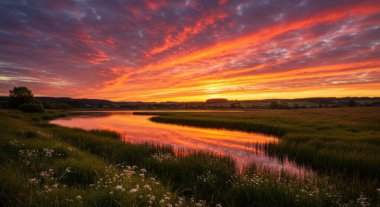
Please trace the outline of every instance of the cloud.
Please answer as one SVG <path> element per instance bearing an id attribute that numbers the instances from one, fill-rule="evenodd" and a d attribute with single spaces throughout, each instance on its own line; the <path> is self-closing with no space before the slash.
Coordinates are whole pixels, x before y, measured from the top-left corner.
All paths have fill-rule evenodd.
<path id="1" fill-rule="evenodd" d="M 0 91 L 6 91 L 13 86 L 28 85 L 38 94 L 48 95 L 111 99 L 116 100 L 203 100 L 212 96 L 224 96 L 228 98 L 239 99 L 332 95 L 322 91 L 333 91 L 338 95 L 380 95 L 373 88 L 379 83 L 380 31 L 380 2 L 367 0 L 361 1 L 351 0 L 343 1 L 309 0 L 283 1 L 279 0 L 259 1 L 242 0 L 236 1 L 153 1 L 149 0 L 109 1 L 65 1 L 61 2 L 42 0 L 32 1 L 21 1 L 5 0 L 0 3 L 0 75 Z"/>

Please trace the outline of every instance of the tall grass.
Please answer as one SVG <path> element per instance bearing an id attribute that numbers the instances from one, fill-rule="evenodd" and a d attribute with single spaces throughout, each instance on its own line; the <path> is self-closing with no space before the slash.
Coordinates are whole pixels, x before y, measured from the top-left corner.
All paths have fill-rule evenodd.
<path id="1" fill-rule="evenodd" d="M 165 206 L 169 203 L 186 206 L 200 206 L 205 205 L 204 199 L 211 206 L 221 203 L 225 206 L 353 206 L 374 205 L 378 203 L 377 181 L 371 180 L 363 184 L 361 179 L 347 178 L 342 174 L 341 179 L 337 176 L 313 176 L 302 178 L 293 177 L 284 173 L 277 174 L 264 170 L 258 170 L 255 165 L 249 166 L 241 173 L 237 172 L 234 161 L 228 157 L 215 155 L 208 152 L 174 152 L 172 147 L 147 144 L 133 144 L 123 142 L 118 134 L 108 131 L 72 129 L 48 124 L 46 120 L 60 115 L 54 112 L 40 115 L 32 114 L 27 115 L 11 111 L 0 111 L 0 154 L 0 201 L 3 206 L 103 206 Z M 236 122 L 249 122 L 255 120 L 257 116 L 230 115 L 229 119 L 241 118 Z M 166 115 L 180 118 L 185 115 L 189 120 L 193 115 L 204 120 L 211 114 L 176 114 Z M 288 117 L 289 122 L 282 127 L 288 130 L 293 127 L 292 119 Z M 229 114 L 218 116 L 214 114 L 213 120 L 222 119 Z M 262 122 L 266 127 L 276 118 Z M 301 136 L 296 141 L 302 143 L 307 139 Z M 129 193 L 129 190 L 136 189 L 139 184 L 138 193 Z M 369 142 L 378 141 L 369 138 Z M 283 138 L 288 136 L 288 131 Z M 58 182 L 58 188 L 54 187 Z M 294 127 L 295 131 L 300 130 Z"/>
<path id="2" fill-rule="evenodd" d="M 260 110 L 241 112 L 209 113 L 171 113 L 163 114 L 151 118 L 152 121 L 203 127 L 212 127 L 246 131 L 251 132 L 261 132 L 278 136 L 282 139 L 279 144 L 270 144 L 267 149 L 269 153 L 273 155 L 290 157 L 300 163 L 312 166 L 316 169 L 328 172 L 335 171 L 333 172 L 344 173 L 351 176 L 360 176 L 364 178 L 376 179 L 380 180 L 380 157 L 378 153 L 380 150 L 380 129 L 379 125 L 380 121 L 378 114 L 380 114 L 380 108 L 340 108 L 336 109 L 313 109 L 291 110 Z"/>
<path id="3" fill-rule="evenodd" d="M 214 119 L 210 117 L 209 118 L 199 117 L 188 117 L 180 116 L 182 117 L 172 116 L 159 116 L 155 117 L 151 117 L 150 120 L 155 122 L 168 123 L 182 125 L 189 125 L 198 127 L 209 128 L 221 128 L 233 130 L 238 130 L 248 132 L 259 132 L 273 135 L 278 136 L 282 136 L 285 134 L 285 130 L 280 127 L 274 127 L 266 124 L 260 123 L 248 123 L 244 121 L 229 119 Z"/>
<path id="4" fill-rule="evenodd" d="M 196 202 L 191 202 L 178 197 L 157 181 L 150 172 L 124 164 L 114 164 L 103 157 L 77 147 L 61 140 L 52 133 L 54 126 L 47 127 L 40 127 L 41 123 L 31 122 L 31 120 L 36 120 L 37 115 L 26 115 L 11 111 L 0 111 L 0 202 L 0 206 L 159 206 L 169 204 L 173 205 L 181 203 L 185 205 L 194 206 Z M 103 131 L 93 131 L 88 134 L 90 138 L 94 136 L 117 143 L 121 143 L 115 133 Z M 43 115 L 54 117 L 48 114 Z"/>

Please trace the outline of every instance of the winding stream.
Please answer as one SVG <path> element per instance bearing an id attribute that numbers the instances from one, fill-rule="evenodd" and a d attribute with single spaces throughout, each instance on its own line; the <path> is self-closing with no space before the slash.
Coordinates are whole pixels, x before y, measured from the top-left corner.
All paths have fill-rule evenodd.
<path id="1" fill-rule="evenodd" d="M 237 161 L 238 168 L 253 162 L 259 166 L 278 172 L 285 171 L 291 174 L 303 176 L 306 173 L 311 173 L 310 169 L 307 169 L 287 160 L 282 162 L 276 158 L 268 156 L 263 149 L 263 145 L 267 143 L 276 143 L 280 140 L 273 136 L 257 133 L 249 133 L 237 131 L 218 129 L 202 128 L 169 124 L 157 123 L 149 120 L 151 116 L 133 115 L 132 112 L 105 112 L 97 113 L 95 112 L 90 114 L 63 118 L 52 120 L 50 123 L 62 126 L 80 128 L 88 130 L 93 129 L 103 129 L 115 131 L 121 134 L 124 141 L 135 143 L 151 143 L 169 145 L 173 146 L 175 150 L 206 150 L 223 155 L 229 155 Z"/>

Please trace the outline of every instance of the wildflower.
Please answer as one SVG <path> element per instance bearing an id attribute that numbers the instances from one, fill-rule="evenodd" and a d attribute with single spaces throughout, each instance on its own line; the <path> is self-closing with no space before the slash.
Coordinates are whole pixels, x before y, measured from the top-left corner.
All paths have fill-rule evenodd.
<path id="1" fill-rule="evenodd" d="M 203 205 L 200 203 L 196 203 L 195 206 L 197 207 L 201 207 Z"/>
<path id="2" fill-rule="evenodd" d="M 141 171 L 140 169 L 141 173 L 146 173 L 148 171 L 145 169 L 141 169 Z"/>
<path id="3" fill-rule="evenodd" d="M 82 198 L 79 194 L 76 198 L 77 200 L 81 200 Z"/>
<path id="4" fill-rule="evenodd" d="M 55 188 L 58 188 L 59 184 L 60 183 L 56 183 L 52 186 Z"/>
<path id="5" fill-rule="evenodd" d="M 359 196 L 358 200 L 357 198 L 357 203 L 358 203 L 362 206 L 369 206 L 370 204 L 368 201 L 368 199 L 362 192 Z"/>
<path id="6" fill-rule="evenodd" d="M 16 146 L 18 144 L 18 140 L 14 139 L 15 140 L 10 141 L 10 144 L 14 146 Z"/>
<path id="7" fill-rule="evenodd" d="M 29 165 L 30 163 L 30 161 L 26 159 L 22 161 L 26 164 L 24 165 Z"/>
<path id="8" fill-rule="evenodd" d="M 222 207 L 222 205 L 220 204 L 216 204 L 216 207 Z"/>
<path id="9" fill-rule="evenodd" d="M 136 193 L 138 190 L 139 189 L 133 188 L 128 192 L 131 193 Z"/>
<path id="10" fill-rule="evenodd" d="M 117 185 L 115 188 L 115 190 L 122 191 L 122 192 L 126 190 L 120 185 Z"/>
<path id="11" fill-rule="evenodd" d="M 39 183 L 38 182 L 37 178 L 32 178 L 28 180 L 30 181 L 29 182 L 33 184 Z"/>
<path id="12" fill-rule="evenodd" d="M 164 198 L 163 200 L 162 198 L 159 202 L 159 204 L 164 204 L 165 202 Z"/>
<path id="13" fill-rule="evenodd" d="M 148 185 L 144 185 L 143 187 L 148 190 L 152 190 L 150 186 Z"/>
<path id="14" fill-rule="evenodd" d="M 70 173 L 71 172 L 71 168 L 69 167 L 65 169 L 65 171 L 66 173 Z"/>
<path id="15" fill-rule="evenodd" d="M 44 177 L 48 177 L 48 173 L 45 171 L 41 171 L 40 174 L 40 176 Z"/>
<path id="16" fill-rule="evenodd" d="M 142 178 L 144 178 L 145 175 L 142 173 L 138 175 Z"/>
<path id="17" fill-rule="evenodd" d="M 167 204 L 167 207 L 172 207 L 172 204 Z"/>

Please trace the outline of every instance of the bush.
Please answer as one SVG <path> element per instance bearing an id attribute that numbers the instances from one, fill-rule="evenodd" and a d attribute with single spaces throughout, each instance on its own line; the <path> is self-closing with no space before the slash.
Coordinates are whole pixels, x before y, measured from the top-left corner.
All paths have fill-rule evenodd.
<path id="1" fill-rule="evenodd" d="M 43 112 L 44 110 L 44 108 L 42 104 L 37 102 L 33 102 L 29 103 L 24 103 L 19 106 L 18 109 L 24 112 L 33 113 L 39 112 Z"/>

